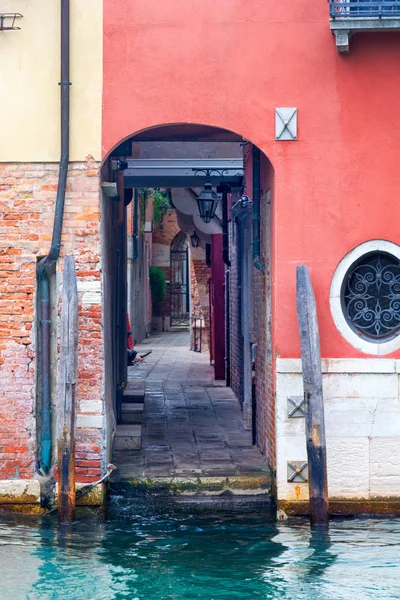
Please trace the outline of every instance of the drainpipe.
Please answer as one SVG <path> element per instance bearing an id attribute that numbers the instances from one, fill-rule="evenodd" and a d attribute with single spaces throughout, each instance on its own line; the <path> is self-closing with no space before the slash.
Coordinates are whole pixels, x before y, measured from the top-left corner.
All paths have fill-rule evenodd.
<path id="1" fill-rule="evenodd" d="M 134 202 L 133 213 L 134 217 L 133 224 L 133 262 L 138 258 L 138 238 L 139 230 L 138 232 L 139 226 L 138 222 L 139 220 L 139 197 L 138 190 L 136 187 L 134 190 Z"/>
<path id="2" fill-rule="evenodd" d="M 223 260 L 226 266 L 230 267 L 231 263 L 229 257 L 229 244 L 228 221 L 228 192 L 225 187 L 222 192 L 222 219 L 223 241 Z"/>
<path id="3" fill-rule="evenodd" d="M 253 261 L 254 267 L 264 273 L 265 271 L 265 267 L 261 261 L 261 183 L 261 154 L 259 148 L 253 145 L 252 161 L 253 159 L 253 188 L 252 192 L 253 196 Z"/>
<path id="4" fill-rule="evenodd" d="M 225 275 L 225 285 L 226 307 L 226 350 L 225 354 L 226 368 L 226 386 L 229 387 L 231 386 L 231 356 L 230 333 L 230 268 L 227 268 Z"/>
<path id="5" fill-rule="evenodd" d="M 54 217 L 52 240 L 49 253 L 37 264 L 37 273 L 40 291 L 40 328 L 41 350 L 41 428 L 40 451 L 40 465 L 45 474 L 50 470 L 52 449 L 51 444 L 51 429 L 50 356 L 50 275 L 55 272 L 56 264 L 60 251 L 65 199 L 69 157 L 69 107 L 70 93 L 69 88 L 71 84 L 69 80 L 70 20 L 70 0 L 61 0 L 61 80 L 59 84 L 61 88 L 61 151 L 59 175 Z"/>
<path id="6" fill-rule="evenodd" d="M 225 275 L 225 334 L 226 338 L 225 343 L 225 378 L 227 387 L 230 387 L 231 380 L 230 373 L 230 292 L 230 284 L 229 282 L 231 262 L 229 256 L 229 242 L 228 219 L 228 192 L 225 187 L 222 192 L 222 218 L 223 240 L 223 260 L 226 266 Z"/>

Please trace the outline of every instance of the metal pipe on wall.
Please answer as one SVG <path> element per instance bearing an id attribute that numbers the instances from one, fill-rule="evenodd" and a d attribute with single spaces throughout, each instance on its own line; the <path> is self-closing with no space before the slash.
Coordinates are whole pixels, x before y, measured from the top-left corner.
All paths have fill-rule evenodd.
<path id="1" fill-rule="evenodd" d="M 253 198 L 253 259 L 255 260 L 260 259 L 261 245 L 261 234 L 260 227 L 261 223 L 260 218 L 261 186 L 261 162 L 260 149 L 253 145 L 252 156 L 253 180 L 253 188 L 252 192 Z"/>
<path id="2" fill-rule="evenodd" d="M 138 237 L 139 229 L 138 225 L 139 217 L 139 197 L 138 190 L 136 187 L 134 190 L 134 196 L 133 219 L 133 258 L 134 262 L 138 257 Z"/>
<path id="3" fill-rule="evenodd" d="M 226 310 L 226 349 L 225 353 L 226 369 L 226 386 L 230 388 L 231 382 L 231 354 L 230 331 L 230 268 L 227 268 L 225 275 L 225 288 Z"/>
<path id="4" fill-rule="evenodd" d="M 222 219 L 223 241 L 223 260 L 226 266 L 230 267 L 231 263 L 229 257 L 229 244 L 228 221 L 228 192 L 225 187 L 222 192 Z"/>
<path id="5" fill-rule="evenodd" d="M 45 474 L 50 470 L 52 449 L 51 422 L 51 385 L 50 362 L 50 339 L 51 333 L 50 310 L 50 276 L 55 272 L 56 264 L 60 252 L 69 159 L 69 127 L 70 83 L 69 79 L 70 69 L 70 0 L 61 0 L 61 59 L 60 63 L 61 77 L 59 84 L 61 88 L 60 110 L 61 114 L 61 150 L 59 174 L 54 216 L 53 231 L 50 252 L 37 264 L 37 274 L 39 282 L 40 304 L 40 319 L 41 363 L 41 426 L 40 449 L 40 465 Z"/>

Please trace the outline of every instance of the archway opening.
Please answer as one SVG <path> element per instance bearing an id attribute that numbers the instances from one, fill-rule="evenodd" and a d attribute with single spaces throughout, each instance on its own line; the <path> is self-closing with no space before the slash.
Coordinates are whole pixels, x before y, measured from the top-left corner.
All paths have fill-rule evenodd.
<path id="1" fill-rule="evenodd" d="M 193 470 L 207 473 L 206 454 L 222 450 L 226 469 L 243 470 L 239 465 L 243 447 L 259 452 L 260 464 L 271 463 L 275 445 L 272 431 L 265 424 L 274 421 L 271 317 L 271 274 L 270 229 L 274 179 L 274 171 L 267 157 L 256 147 L 236 133 L 206 125 L 172 124 L 149 129 L 124 140 L 110 153 L 103 165 L 103 189 L 117 188 L 119 209 L 110 207 L 114 201 L 109 195 L 104 202 L 113 213 L 114 231 L 121 230 L 123 239 L 117 253 L 115 232 L 105 244 L 106 263 L 112 264 L 111 255 L 118 254 L 118 264 L 109 283 L 108 312 L 112 317 L 110 332 L 114 354 L 112 362 L 115 394 L 110 404 L 117 426 L 114 447 L 119 462 L 134 476 L 137 460 L 123 452 L 137 448 L 143 460 L 158 445 L 160 462 L 145 474 L 150 478 L 157 472 L 169 476 L 178 473 L 181 453 L 193 456 Z M 136 349 L 141 355 L 152 349 L 145 362 L 128 368 L 123 351 L 126 335 L 123 325 L 123 312 L 128 313 Z M 218 198 L 216 214 L 207 220 L 201 218 L 198 200 L 207 183 Z M 140 439 L 130 440 L 126 428 L 130 425 L 142 426 Z M 157 270 L 162 291 L 157 297 L 149 274 Z M 217 400 L 222 389 L 226 399 L 225 409 Z M 198 397 L 191 392 L 197 388 L 202 390 Z M 119 426 L 124 435 L 118 435 Z"/>
<path id="2" fill-rule="evenodd" d="M 189 269 L 189 249 L 187 235 L 181 230 L 174 238 L 171 244 L 170 251 L 170 274 L 169 278 L 170 284 L 170 324 L 171 328 L 183 327 L 187 329 L 190 325 L 190 292 Z"/>

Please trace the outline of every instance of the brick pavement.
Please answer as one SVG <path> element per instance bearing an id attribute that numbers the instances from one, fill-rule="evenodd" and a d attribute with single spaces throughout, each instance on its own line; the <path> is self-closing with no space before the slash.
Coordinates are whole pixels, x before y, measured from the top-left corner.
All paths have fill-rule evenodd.
<path id="1" fill-rule="evenodd" d="M 161 478 L 241 478 L 269 478 L 265 461 L 258 448 L 252 445 L 251 432 L 244 429 L 240 404 L 230 388 L 223 387 L 220 382 L 214 382 L 208 354 L 195 353 L 189 350 L 189 333 L 184 332 L 158 334 L 135 348 L 141 353 L 152 348 L 152 353 L 146 360 L 145 364 L 130 368 L 129 380 L 145 380 L 145 397 L 142 430 L 142 451 L 126 451 L 115 453 L 114 460 L 118 468 L 117 479 L 154 480 Z"/>

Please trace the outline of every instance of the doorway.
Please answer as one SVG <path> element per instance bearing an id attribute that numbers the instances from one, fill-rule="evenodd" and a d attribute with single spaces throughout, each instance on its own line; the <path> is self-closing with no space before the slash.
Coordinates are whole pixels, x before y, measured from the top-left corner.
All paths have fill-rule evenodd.
<path id="1" fill-rule="evenodd" d="M 176 327 L 189 327 L 190 319 L 190 289 L 189 274 L 188 245 L 187 236 L 181 231 L 175 237 L 171 245 L 170 256 L 170 320 L 171 328 Z"/>
<path id="2" fill-rule="evenodd" d="M 263 451 L 276 442 L 263 422 L 274 423 L 274 410 L 272 361 L 268 349 L 271 339 L 271 319 L 266 317 L 270 299 L 269 228 L 266 218 L 265 196 L 260 191 L 273 187 L 274 171 L 266 156 L 261 155 L 261 161 L 255 161 L 250 143 L 229 132 L 186 125 L 174 125 L 138 134 L 116 149 L 110 176 L 120 181 L 126 193 L 131 189 L 132 204 L 125 204 L 132 217 L 125 220 L 128 253 L 135 267 L 143 269 L 143 278 L 132 281 L 132 292 L 143 298 L 148 291 L 144 287 L 149 266 L 157 268 L 164 278 L 166 295 L 150 307 L 150 337 L 134 340 L 140 353 L 153 349 L 146 365 L 133 368 L 126 374 L 121 400 L 131 412 L 140 385 L 140 400 L 143 422 L 136 424 L 143 434 L 169 428 L 154 415 L 162 412 L 167 421 L 178 419 L 180 414 L 168 396 L 173 384 L 179 386 L 179 395 L 196 382 L 208 389 L 217 383 L 224 390 L 226 374 L 231 373 L 230 384 L 242 418 L 234 425 L 246 431 L 246 445 L 252 446 L 257 442 Z M 197 308 L 206 328 L 202 338 L 212 343 L 211 371 L 207 353 L 197 364 L 188 348 L 181 354 L 180 330 L 190 327 L 191 316 L 197 316 Z M 215 213 L 207 219 L 202 218 L 198 202 L 206 183 L 211 183 L 218 201 Z M 161 195 L 171 200 L 161 220 L 154 219 L 156 200 Z M 209 405 L 204 414 L 195 414 L 200 432 L 210 427 L 206 412 L 212 413 L 215 407 Z M 171 461 L 170 450 L 176 441 L 162 438 L 162 444 Z M 156 380 L 159 405 L 151 399 L 151 390 Z M 142 448 L 156 446 L 152 440 L 143 437 Z M 147 254 L 141 251 L 141 238 L 149 243 Z M 131 420 L 121 421 L 125 427 L 136 425 Z M 123 443 L 127 445 L 129 436 L 123 429 Z M 194 435 L 189 426 L 187 435 Z M 122 339 L 125 332 L 117 332 Z"/>

